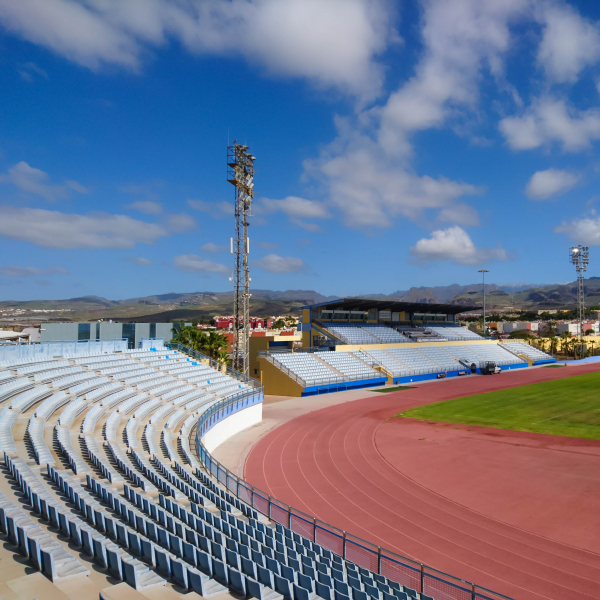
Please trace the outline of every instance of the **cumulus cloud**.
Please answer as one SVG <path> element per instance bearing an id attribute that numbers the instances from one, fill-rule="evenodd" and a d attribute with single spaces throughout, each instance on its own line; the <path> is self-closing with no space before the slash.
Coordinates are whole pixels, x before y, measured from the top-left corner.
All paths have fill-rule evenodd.
<path id="1" fill-rule="evenodd" d="M 484 68 L 489 69 L 495 77 L 502 78 L 502 56 L 510 46 L 509 23 L 529 11 L 529 0 L 512 0 L 504 3 L 493 0 L 436 0 L 424 2 L 423 24 L 421 32 L 424 48 L 414 76 L 391 95 L 381 112 L 382 125 L 379 131 L 379 140 L 386 152 L 393 154 L 407 154 L 412 151 L 407 138 L 413 132 L 440 126 L 460 108 L 474 109 L 478 98 L 478 86 Z"/>
<path id="2" fill-rule="evenodd" d="M 277 200 L 264 197 L 261 200 L 261 211 L 268 214 L 280 211 L 292 218 L 330 218 L 331 214 L 325 205 L 321 202 L 294 196 L 289 196 L 281 200 Z"/>
<path id="3" fill-rule="evenodd" d="M 430 238 L 423 238 L 410 248 L 410 253 L 418 264 L 427 261 L 452 261 L 457 264 L 474 266 L 496 260 L 504 261 L 509 259 L 506 251 L 500 248 L 477 248 L 466 231 L 460 227 L 456 226 L 443 230 L 432 231 Z"/>
<path id="4" fill-rule="evenodd" d="M 542 20 L 545 24 L 542 39 L 538 49 L 537 61 L 543 67 L 548 78 L 559 83 L 575 83 L 580 72 L 588 65 L 596 63 L 600 58 L 600 32 L 598 24 L 585 19 L 569 4 L 545 3 L 542 6 Z"/>
<path id="5" fill-rule="evenodd" d="M 228 250 L 230 246 L 224 245 L 217 245 L 213 243 L 205 243 L 205 244 L 201 246 L 201 250 L 207 252 L 215 253 L 216 252 L 224 252 Z"/>
<path id="6" fill-rule="evenodd" d="M 209 214 L 212 217 L 218 219 L 229 218 L 235 214 L 234 204 L 226 201 L 218 202 L 208 202 L 200 200 L 188 200 L 188 204 L 192 209 Z"/>
<path id="7" fill-rule="evenodd" d="M 526 185 L 526 194 L 530 199 L 541 200 L 563 193 L 573 188 L 579 180 L 580 176 L 570 172 L 551 168 L 544 171 L 539 171 L 534 174 Z"/>
<path id="8" fill-rule="evenodd" d="M 191 216 L 185 213 L 175 214 L 167 215 L 165 221 L 166 225 L 169 230 L 174 232 L 179 233 L 193 229 L 196 227 L 195 219 Z"/>
<path id="9" fill-rule="evenodd" d="M 225 265 L 220 264 L 193 254 L 187 254 L 174 257 L 174 263 L 176 268 L 180 271 L 194 273 L 215 273 L 223 275 L 228 275 L 232 270 Z"/>
<path id="10" fill-rule="evenodd" d="M 154 264 L 151 260 L 141 257 L 128 257 L 124 260 L 126 260 L 134 265 L 139 266 L 150 266 Z"/>
<path id="11" fill-rule="evenodd" d="M 0 182 L 10 183 L 26 193 L 30 193 L 38 195 L 49 201 L 53 202 L 59 199 L 64 199 L 69 197 L 69 189 L 82 193 L 88 193 L 88 189 L 77 182 L 72 180 L 66 181 L 64 185 L 53 184 L 49 183 L 50 178 L 48 173 L 36 168 L 32 167 L 24 160 L 9 168 L 7 174 L 0 174 Z"/>
<path id="12" fill-rule="evenodd" d="M 380 91 L 384 73 L 374 57 L 398 38 L 392 27 L 392 4 L 383 0 L 285 0 L 239 0 L 235 2 L 201 1 L 174 2 L 167 0 L 128 0 L 78 3 L 67 0 L 0 0 L 0 21 L 7 30 L 81 65 L 96 70 L 108 63 L 136 71 L 141 68 L 142 58 L 151 49 L 166 45 L 171 38 L 177 40 L 190 52 L 200 54 L 239 55 L 275 74 L 306 78 L 321 86 L 334 86 L 346 92 L 373 98 Z"/>
<path id="13" fill-rule="evenodd" d="M 114 215 L 102 212 L 95 212 L 84 215 L 76 214 L 69 214 L 41 209 L 4 207 L 0 207 L 0 236 L 10 239 L 29 242 L 35 245 L 48 248 L 72 249 L 79 248 L 133 248 L 137 243 L 154 244 L 159 238 L 169 236 L 169 231 L 161 226 L 137 220 L 124 215 Z"/>
<path id="14" fill-rule="evenodd" d="M 301 259 L 292 257 L 283 257 L 272 253 L 258 260 L 252 261 L 254 265 L 273 273 L 278 274 L 282 274 L 303 271 L 306 266 Z"/>
<path id="15" fill-rule="evenodd" d="M 125 206 L 126 209 L 133 210 L 139 212 L 143 214 L 154 215 L 162 213 L 162 206 L 160 203 L 152 201 L 138 201 L 131 204 Z"/>
<path id="16" fill-rule="evenodd" d="M 11 277 L 24 277 L 59 274 L 69 274 L 69 271 L 65 268 L 54 266 L 52 266 L 47 269 L 42 269 L 35 267 L 24 267 L 17 265 L 11 265 L 0 268 L 0 275 Z"/>
<path id="17" fill-rule="evenodd" d="M 563 233 L 576 243 L 591 246 L 596 246 L 600 245 L 600 216 L 592 216 L 592 217 L 577 219 L 569 223 L 563 222 L 561 226 L 556 227 L 554 231 L 558 233 Z"/>
<path id="18" fill-rule="evenodd" d="M 450 209 L 445 218 L 449 219 L 458 199 L 466 195 L 480 195 L 484 189 L 465 183 L 452 181 L 443 177 L 435 179 L 429 176 L 419 176 L 413 173 L 405 163 L 387 155 L 377 142 L 348 128 L 346 124 L 338 120 L 339 136 L 329 147 L 325 148 L 318 159 L 306 163 L 307 173 L 324 182 L 328 193 L 329 203 L 339 211 L 345 224 L 354 228 L 388 228 L 393 226 L 395 217 L 402 216 L 412 220 L 422 219 L 426 209 Z M 463 219 L 457 211 L 456 219 Z"/>
<path id="19" fill-rule="evenodd" d="M 528 150 L 552 143 L 561 143 L 564 151 L 575 152 L 591 148 L 591 141 L 600 139 L 600 110 L 594 108 L 586 110 L 578 110 L 570 106 L 563 100 L 546 97 L 534 101 L 532 105 L 520 116 L 503 118 L 499 125 L 500 129 L 512 150 Z"/>

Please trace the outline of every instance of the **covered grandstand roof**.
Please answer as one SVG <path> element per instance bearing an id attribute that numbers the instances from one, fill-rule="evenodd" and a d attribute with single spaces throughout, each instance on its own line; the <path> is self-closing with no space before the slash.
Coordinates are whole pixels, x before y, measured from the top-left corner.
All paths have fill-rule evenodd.
<path id="1" fill-rule="evenodd" d="M 359 310 L 366 310 L 375 308 L 379 310 L 389 310 L 393 312 L 400 312 L 438 314 L 458 314 L 462 312 L 481 309 L 483 306 L 466 306 L 450 304 L 406 302 L 392 299 L 379 299 L 353 297 L 349 298 L 342 298 L 310 305 L 303 306 L 304 309 L 313 309 L 319 307 L 334 310 L 354 311 Z"/>

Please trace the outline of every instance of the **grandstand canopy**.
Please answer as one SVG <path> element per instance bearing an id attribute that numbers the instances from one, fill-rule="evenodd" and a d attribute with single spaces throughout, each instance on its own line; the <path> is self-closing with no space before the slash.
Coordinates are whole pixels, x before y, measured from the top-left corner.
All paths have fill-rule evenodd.
<path id="1" fill-rule="evenodd" d="M 406 302 L 392 299 L 355 298 L 342 298 L 315 304 L 303 306 L 302 309 L 308 309 L 323 308 L 332 310 L 351 311 L 370 310 L 368 309 L 387 310 L 395 312 L 421 313 L 425 313 L 429 314 L 434 313 L 454 315 L 467 311 L 479 310 L 483 306 L 464 306 L 451 304 Z"/>

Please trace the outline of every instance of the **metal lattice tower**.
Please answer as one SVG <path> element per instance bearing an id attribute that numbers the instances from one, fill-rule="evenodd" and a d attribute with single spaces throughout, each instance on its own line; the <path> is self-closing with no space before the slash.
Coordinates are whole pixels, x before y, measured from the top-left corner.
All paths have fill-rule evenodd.
<path id="1" fill-rule="evenodd" d="M 234 328 L 233 361 L 234 368 L 249 376 L 249 366 L 248 362 L 250 330 L 249 316 L 249 303 L 251 295 L 248 288 L 250 283 L 248 255 L 249 253 L 248 218 L 254 194 L 254 156 L 248 152 L 248 146 L 237 144 L 235 140 L 233 145 L 227 147 L 227 179 L 235 188 L 235 236 L 231 240 L 231 251 L 234 256 Z"/>
<path id="2" fill-rule="evenodd" d="M 571 247 L 569 251 L 570 261 L 575 266 L 577 274 L 577 291 L 578 315 L 579 325 L 578 329 L 580 344 L 583 344 L 583 324 L 585 317 L 584 279 L 584 273 L 586 272 L 589 261 L 589 247 L 579 245 L 576 247 Z"/>

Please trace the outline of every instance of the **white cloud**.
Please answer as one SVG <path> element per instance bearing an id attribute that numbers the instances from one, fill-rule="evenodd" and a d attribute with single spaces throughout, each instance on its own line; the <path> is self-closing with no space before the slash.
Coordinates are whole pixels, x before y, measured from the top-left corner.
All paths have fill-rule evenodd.
<path id="1" fill-rule="evenodd" d="M 60 267 L 52 266 L 47 269 L 42 269 L 34 267 L 23 267 L 16 265 L 12 265 L 0 268 L 0 275 L 11 277 L 26 277 L 43 275 L 64 274 L 70 274 L 67 269 Z"/>
<path id="2" fill-rule="evenodd" d="M 305 265 L 301 259 L 292 257 L 283 257 L 272 253 L 258 260 L 252 261 L 254 265 L 276 274 L 281 274 L 304 271 Z"/>
<path id="3" fill-rule="evenodd" d="M 575 83 L 580 72 L 588 65 L 596 63 L 600 58 L 600 32 L 598 25 L 582 18 L 580 14 L 568 4 L 542 3 L 542 19 L 545 24 L 543 35 L 538 51 L 537 60 L 543 67 L 548 78 L 559 83 Z"/>
<path id="4" fill-rule="evenodd" d="M 307 173 L 323 181 L 327 189 L 330 205 L 339 210 L 346 225 L 356 228 L 388 228 L 393 226 L 395 217 L 402 216 L 412 220 L 422 219 L 426 209 L 452 209 L 463 195 L 475 195 L 483 193 L 483 189 L 469 184 L 454 182 L 442 177 L 435 179 L 429 176 L 419 176 L 413 173 L 404 162 L 387 155 L 376 142 L 349 129 L 344 122 L 338 120 L 340 135 L 329 147 L 325 148 L 318 160 L 306 162 Z M 446 212 L 446 220 L 451 216 L 451 212 Z M 457 220 L 463 218 L 457 212 Z"/>
<path id="5" fill-rule="evenodd" d="M 168 229 L 174 232 L 179 233 L 193 229 L 196 227 L 195 219 L 191 216 L 182 212 L 181 214 L 175 214 L 167 215 L 165 222 Z"/>
<path id="6" fill-rule="evenodd" d="M 162 226 L 137 220 L 124 215 L 114 215 L 102 212 L 93 212 L 86 215 L 70 214 L 40 209 L 6 207 L 0 207 L 0 236 L 15 240 L 26 241 L 41 247 L 66 249 L 83 248 L 132 248 L 138 243 L 153 244 L 158 239 L 169 235 L 168 231 Z"/>
<path id="7" fill-rule="evenodd" d="M 307 223 L 303 221 L 297 219 L 292 221 L 293 223 L 309 232 L 316 232 L 323 231 L 323 228 L 319 225 L 315 223 Z"/>
<path id="8" fill-rule="evenodd" d="M 421 263 L 427 261 L 444 261 L 449 260 L 461 265 L 478 265 L 495 260 L 503 261 L 508 260 L 507 252 L 500 248 L 477 248 L 467 233 L 460 227 L 456 226 L 443 230 L 433 231 L 430 238 L 423 238 L 410 248 L 410 254 L 415 257 L 416 262 Z"/>
<path id="9" fill-rule="evenodd" d="M 196 273 L 217 273 L 223 275 L 228 275 L 232 270 L 226 266 L 201 257 L 193 254 L 187 254 L 174 257 L 174 263 L 178 271 Z"/>
<path id="10" fill-rule="evenodd" d="M 526 186 L 526 193 L 529 199 L 543 200 L 555 195 L 563 193 L 573 188 L 579 180 L 580 176 L 568 171 L 562 171 L 551 168 L 546 170 L 536 172 L 531 178 Z"/>
<path id="11" fill-rule="evenodd" d="M 225 245 L 217 245 L 213 243 L 205 243 L 205 244 L 201 246 L 201 250 L 207 252 L 215 253 L 216 252 L 224 252 L 228 250 L 229 250 L 229 246 Z"/>
<path id="12" fill-rule="evenodd" d="M 569 223 L 564 222 L 561 226 L 556 227 L 554 231 L 558 233 L 565 233 L 570 239 L 576 243 L 591 246 L 596 246 L 600 245 L 600 217 L 594 216 L 592 217 L 577 219 Z"/>
<path id="13" fill-rule="evenodd" d="M 154 215 L 162 213 L 162 206 L 160 203 L 152 201 L 137 201 L 133 203 L 125 206 L 126 209 L 133 210 L 137 211 L 143 214 Z"/>
<path id="14" fill-rule="evenodd" d="M 442 126 L 448 117 L 455 115 L 459 108 L 474 109 L 478 98 L 478 85 L 484 69 L 489 69 L 494 77 L 503 81 L 503 55 L 510 46 L 509 23 L 529 11 L 530 0 L 436 0 L 424 2 L 421 33 L 424 49 L 414 76 L 391 96 L 381 111 L 381 127 L 379 131 L 379 141 L 388 154 L 410 154 L 411 148 L 407 138 L 412 132 Z"/>
<path id="15" fill-rule="evenodd" d="M 143 57 L 151 49 L 165 45 L 173 38 L 191 52 L 200 54 L 239 55 L 275 74 L 306 78 L 322 86 L 332 86 L 357 95 L 374 97 L 382 87 L 383 71 L 373 58 L 397 38 L 391 24 L 393 5 L 385 0 L 285 0 L 238 0 L 234 2 L 204 1 L 173 2 L 166 0 L 126 0 L 78 3 L 67 0 L 0 0 L 0 21 L 6 29 L 34 43 L 42 45 L 76 63 L 97 70 L 104 64 L 112 64 L 139 71 Z"/>
<path id="16" fill-rule="evenodd" d="M 500 121 L 500 129 L 512 150 L 529 150 L 555 142 L 561 143 L 564 151 L 577 152 L 591 147 L 591 141 L 600 139 L 600 110 L 594 108 L 580 111 L 566 105 L 565 101 L 547 97 L 536 100 L 520 117 L 506 117 Z"/>
<path id="17" fill-rule="evenodd" d="M 50 178 L 48 173 L 36 168 L 32 167 L 23 160 L 9 169 L 7 173 L 0 176 L 0 182 L 4 182 L 12 184 L 24 192 L 35 194 L 40 196 L 51 202 L 61 199 L 68 198 L 69 193 L 69 189 L 82 193 L 88 193 L 88 189 L 75 181 L 66 181 L 64 185 L 53 184 L 49 183 Z"/>
<path id="18" fill-rule="evenodd" d="M 141 257 L 128 257 L 124 260 L 126 260 L 137 266 L 150 266 L 154 264 L 151 260 Z"/>
<path id="19" fill-rule="evenodd" d="M 260 206 L 261 212 L 268 214 L 276 212 L 282 212 L 291 218 L 330 218 L 331 214 L 325 205 L 321 202 L 294 196 L 289 196 L 281 200 L 277 200 L 264 197 L 261 200 Z"/>
<path id="20" fill-rule="evenodd" d="M 65 180 L 65 185 L 69 188 L 79 193 L 88 194 L 90 193 L 90 190 L 76 181 L 72 180 Z"/>
<path id="21" fill-rule="evenodd" d="M 226 201 L 218 202 L 209 202 L 198 200 L 188 200 L 188 204 L 192 209 L 207 213 L 214 218 L 218 219 L 229 218 L 235 214 L 234 204 Z"/>

